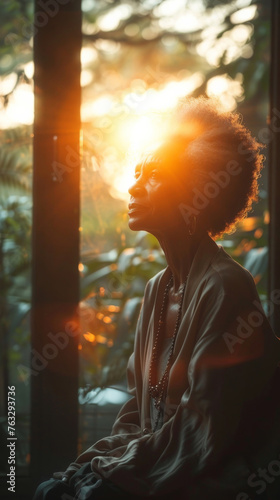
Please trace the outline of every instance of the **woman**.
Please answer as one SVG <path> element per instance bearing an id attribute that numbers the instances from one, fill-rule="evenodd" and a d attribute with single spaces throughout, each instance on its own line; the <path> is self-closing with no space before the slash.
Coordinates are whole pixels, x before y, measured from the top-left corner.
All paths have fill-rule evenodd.
<path id="1" fill-rule="evenodd" d="M 280 455 L 280 442 L 273 397 L 278 363 L 280 358 L 279 341 L 272 332 L 261 306 L 252 276 L 224 252 L 211 238 L 228 231 L 247 214 L 257 196 L 257 183 L 263 160 L 259 145 L 241 123 L 237 114 L 219 112 L 215 103 L 202 98 L 184 101 L 176 115 L 176 124 L 168 140 L 136 168 L 134 185 L 130 188 L 129 227 L 133 230 L 145 230 L 156 236 L 166 256 L 167 267 L 148 283 L 137 328 L 134 353 L 128 363 L 128 384 L 132 397 L 121 410 L 114 424 L 111 436 L 100 440 L 80 456 L 65 472 L 39 486 L 35 498 L 62 498 L 62 492 L 81 498 L 163 498 L 240 500 L 252 498 L 277 499 L 280 491 L 279 480 L 275 472 Z M 265 477 L 259 474 L 273 463 Z"/>

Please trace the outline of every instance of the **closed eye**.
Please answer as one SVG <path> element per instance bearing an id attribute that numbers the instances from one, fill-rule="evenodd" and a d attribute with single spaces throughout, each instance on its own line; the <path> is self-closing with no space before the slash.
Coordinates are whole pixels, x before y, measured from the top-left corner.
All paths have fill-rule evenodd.
<path id="1" fill-rule="evenodd" d="M 141 171 L 145 178 L 156 179 L 161 173 L 159 169 L 155 167 L 155 162 L 150 162 L 152 163 L 145 163 L 141 166 L 142 165 L 137 165 L 135 169 L 134 178 L 137 180 L 141 175 Z"/>
<path id="2" fill-rule="evenodd" d="M 160 171 L 157 169 L 153 169 L 150 173 L 150 178 L 153 179 L 157 179 L 160 175 Z"/>

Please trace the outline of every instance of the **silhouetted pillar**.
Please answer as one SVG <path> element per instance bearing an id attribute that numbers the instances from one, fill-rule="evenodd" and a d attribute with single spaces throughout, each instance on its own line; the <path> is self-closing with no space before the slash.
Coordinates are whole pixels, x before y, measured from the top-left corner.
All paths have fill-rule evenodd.
<path id="1" fill-rule="evenodd" d="M 66 467 L 77 455 L 78 406 L 77 398 L 78 384 L 78 347 L 79 337 L 77 308 L 79 300 L 79 182 L 80 178 L 79 151 L 80 116 L 80 98 L 81 0 L 35 0 L 34 31 L 35 95 L 34 148 L 33 215 L 32 314 L 31 402 L 31 471 L 34 478 L 40 479 Z"/>

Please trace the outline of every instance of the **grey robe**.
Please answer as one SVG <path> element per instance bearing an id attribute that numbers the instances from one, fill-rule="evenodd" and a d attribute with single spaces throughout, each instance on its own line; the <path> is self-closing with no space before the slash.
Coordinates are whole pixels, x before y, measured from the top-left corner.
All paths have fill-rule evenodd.
<path id="1" fill-rule="evenodd" d="M 131 493 L 131 498 L 139 496 L 156 497 L 170 493 L 176 498 L 200 499 L 212 498 L 224 500 L 250 498 L 241 492 L 258 493 L 252 474 L 260 465 L 276 458 L 277 450 L 280 458 L 280 439 L 274 434 L 272 440 L 272 427 L 277 428 L 275 410 L 271 403 L 272 395 L 269 391 L 280 357 L 279 339 L 273 333 L 261 307 L 252 276 L 207 235 L 201 242 L 192 264 L 183 302 L 181 321 L 174 348 L 173 363 L 170 371 L 163 427 L 152 434 L 148 387 L 149 369 L 159 311 L 155 307 L 160 282 L 165 285 L 170 276 L 169 267 L 156 275 L 147 285 L 137 328 L 134 353 L 128 362 L 128 386 L 132 397 L 121 409 L 113 427 L 111 436 L 100 440 L 77 458 L 76 462 L 70 465 L 65 474 L 70 474 L 86 462 L 91 462 L 92 470 Z M 160 307 L 162 296 L 157 301 Z"/>

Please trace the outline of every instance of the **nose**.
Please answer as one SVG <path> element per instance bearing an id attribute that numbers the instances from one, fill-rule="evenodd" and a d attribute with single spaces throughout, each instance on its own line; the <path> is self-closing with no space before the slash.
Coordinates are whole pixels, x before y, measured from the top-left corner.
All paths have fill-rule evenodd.
<path id="1" fill-rule="evenodd" d="M 140 180 L 140 178 L 137 178 L 134 183 L 129 187 L 128 191 L 131 196 L 133 196 L 140 195 L 144 193 L 145 189 L 143 185 Z"/>

